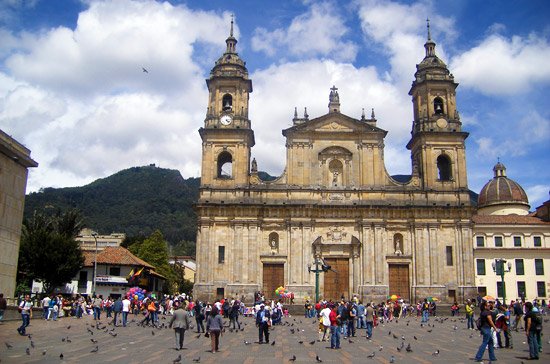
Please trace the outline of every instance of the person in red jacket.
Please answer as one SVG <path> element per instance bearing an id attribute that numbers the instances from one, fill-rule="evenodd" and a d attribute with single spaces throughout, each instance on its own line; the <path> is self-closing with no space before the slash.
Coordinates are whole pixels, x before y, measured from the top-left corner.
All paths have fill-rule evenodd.
<path id="1" fill-rule="evenodd" d="M 331 349 L 340 349 L 340 334 L 339 323 L 340 315 L 338 315 L 336 305 L 332 305 L 331 312 L 329 316 L 330 320 L 331 340 Z"/>

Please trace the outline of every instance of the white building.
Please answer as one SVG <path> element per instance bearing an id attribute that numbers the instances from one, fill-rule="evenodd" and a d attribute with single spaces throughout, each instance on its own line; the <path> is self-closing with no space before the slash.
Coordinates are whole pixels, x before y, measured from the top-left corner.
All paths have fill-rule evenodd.
<path id="1" fill-rule="evenodd" d="M 154 267 L 136 256 L 123 247 L 106 247 L 95 255 L 95 251 L 84 251 L 83 253 L 85 260 L 83 267 L 72 281 L 55 291 L 64 294 L 72 294 L 89 295 L 93 294 L 94 276 L 94 265 L 97 258 L 96 286 L 95 293 L 104 297 L 110 296 L 115 298 L 124 295 L 130 287 L 138 286 L 150 292 L 156 292 L 161 291 L 166 278 L 154 271 Z M 42 283 L 33 281 L 32 291 L 38 293 L 42 292 Z"/>
<path id="2" fill-rule="evenodd" d="M 473 215 L 474 231 L 473 243 L 476 279 L 476 284 L 481 295 L 488 294 L 502 299 L 504 294 L 507 302 L 523 296 L 529 300 L 536 298 L 547 300 L 550 289 L 550 221 L 549 216 L 550 200 L 537 208 L 536 212 L 530 213 L 527 196 L 521 186 L 506 176 L 506 167 L 500 161 L 494 168 L 494 177 L 483 188 L 479 196 L 477 215 Z M 504 259 L 504 286 L 498 261 Z"/>

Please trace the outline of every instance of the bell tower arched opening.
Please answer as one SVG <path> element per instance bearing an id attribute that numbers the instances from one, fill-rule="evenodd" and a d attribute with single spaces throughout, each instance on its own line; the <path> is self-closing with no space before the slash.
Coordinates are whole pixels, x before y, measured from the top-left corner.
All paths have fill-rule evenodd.
<path id="1" fill-rule="evenodd" d="M 217 164 L 217 178 L 224 179 L 231 179 L 232 177 L 232 168 L 233 160 L 232 156 L 229 152 L 225 151 L 218 155 Z"/>
<path id="2" fill-rule="evenodd" d="M 233 109 L 233 99 L 231 95 L 229 94 L 225 94 L 222 99 L 222 110 L 225 112 L 231 112 Z"/>
<path id="3" fill-rule="evenodd" d="M 438 156 L 437 160 L 438 178 L 441 181 L 450 181 L 452 177 L 452 171 L 451 162 L 448 156 L 443 154 L 439 156 Z"/>
<path id="4" fill-rule="evenodd" d="M 436 97 L 433 102 L 434 110 L 434 114 L 439 115 L 443 115 L 444 113 L 444 104 L 442 98 L 438 97 Z"/>

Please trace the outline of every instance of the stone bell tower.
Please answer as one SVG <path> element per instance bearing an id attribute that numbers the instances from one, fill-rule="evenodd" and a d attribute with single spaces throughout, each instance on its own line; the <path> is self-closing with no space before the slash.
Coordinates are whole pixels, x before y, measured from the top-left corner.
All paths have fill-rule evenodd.
<path id="1" fill-rule="evenodd" d="M 226 41 L 226 49 L 222 56 L 217 60 L 206 81 L 209 92 L 209 99 L 204 126 L 199 130 L 202 140 L 202 158 L 201 187 L 215 187 L 230 188 L 247 185 L 249 180 L 250 149 L 254 144 L 254 134 L 250 127 L 250 121 L 248 117 L 249 101 L 249 95 L 252 91 L 252 82 L 248 77 L 248 71 L 245 64 L 236 51 L 237 40 L 233 35 L 233 18 L 231 24 L 230 34 Z"/>
<path id="2" fill-rule="evenodd" d="M 468 133 L 462 131 L 460 119 L 456 104 L 456 89 L 458 85 L 444 62 L 438 58 L 435 52 L 435 43 L 431 38 L 429 20 L 427 20 L 428 37 L 425 46 L 425 57 L 416 67 L 415 79 L 409 92 L 412 97 L 414 119 L 411 134 L 411 139 L 406 147 L 411 150 L 413 169 L 413 174 L 419 177 L 422 188 L 438 191 L 446 191 L 467 190 L 467 182 L 465 148 L 465 143 Z"/>

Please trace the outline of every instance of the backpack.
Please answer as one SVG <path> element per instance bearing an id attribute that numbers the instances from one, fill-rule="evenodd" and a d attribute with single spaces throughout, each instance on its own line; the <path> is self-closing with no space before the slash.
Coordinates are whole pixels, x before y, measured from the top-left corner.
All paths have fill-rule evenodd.
<path id="1" fill-rule="evenodd" d="M 481 330 L 482 326 L 482 322 L 481 317 L 478 317 L 475 321 L 475 323 L 477 330 Z"/>
<path id="2" fill-rule="evenodd" d="M 542 316 L 540 312 L 533 312 L 532 318 L 533 322 L 533 324 L 536 330 L 542 330 L 542 324 L 543 320 Z"/>

